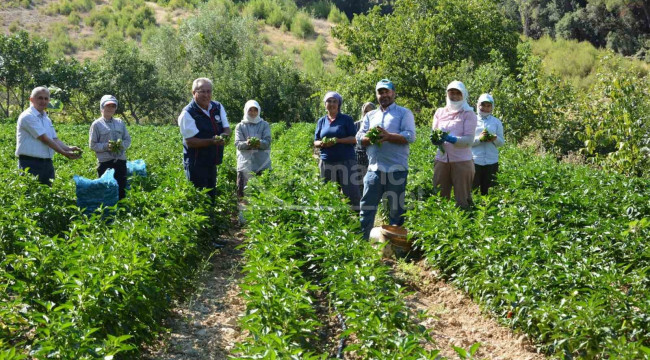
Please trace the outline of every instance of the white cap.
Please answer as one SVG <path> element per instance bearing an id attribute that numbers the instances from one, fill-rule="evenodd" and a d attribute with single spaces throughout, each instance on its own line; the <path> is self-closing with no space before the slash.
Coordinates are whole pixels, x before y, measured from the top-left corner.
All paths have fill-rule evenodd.
<path id="1" fill-rule="evenodd" d="M 118 103 L 118 102 L 116 98 L 112 95 L 103 95 L 100 101 L 100 109 L 103 109 L 106 104 L 115 104 L 117 107 Z"/>
<path id="2" fill-rule="evenodd" d="M 478 102 L 476 103 L 480 104 L 484 102 L 489 102 L 493 104 L 494 104 L 494 100 L 492 96 L 490 94 L 486 93 L 479 95 Z"/>

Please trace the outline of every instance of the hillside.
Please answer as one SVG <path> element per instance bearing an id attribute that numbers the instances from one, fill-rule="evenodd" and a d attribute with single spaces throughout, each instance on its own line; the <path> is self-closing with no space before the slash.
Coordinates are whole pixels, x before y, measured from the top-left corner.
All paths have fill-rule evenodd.
<path id="1" fill-rule="evenodd" d="M 94 27 L 84 23 L 91 13 L 79 13 L 80 21 L 71 25 L 70 16 L 58 14 L 48 14 L 47 9 L 53 4 L 57 4 L 61 0 L 43 0 L 30 8 L 18 7 L 0 8 L 0 33 L 7 34 L 22 30 L 49 40 L 50 44 L 50 50 L 53 55 L 67 55 L 82 61 L 86 59 L 97 59 L 101 54 L 101 45 Z M 298 66 L 302 66 L 301 51 L 305 48 L 314 46 L 318 37 L 322 37 L 326 44 L 322 59 L 326 67 L 331 66 L 335 58 L 342 50 L 331 37 L 330 30 L 334 24 L 324 19 L 312 18 L 313 28 L 315 33 L 304 38 L 298 37 L 287 31 L 265 24 L 262 20 L 258 24 L 258 30 L 263 41 L 265 53 L 273 55 L 286 55 L 293 59 Z M 164 7 L 155 2 L 148 1 L 143 3 L 151 9 L 155 18 L 155 26 L 171 25 L 177 28 L 181 20 L 191 16 L 196 13 L 195 9 Z M 96 0 L 95 9 L 99 11 L 111 5 L 112 0 Z M 142 37 L 137 37 L 138 42 Z"/>

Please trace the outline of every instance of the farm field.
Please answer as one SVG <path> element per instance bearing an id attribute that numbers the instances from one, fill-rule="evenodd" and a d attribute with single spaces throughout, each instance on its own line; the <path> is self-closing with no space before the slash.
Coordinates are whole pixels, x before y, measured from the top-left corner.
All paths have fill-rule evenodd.
<path id="1" fill-rule="evenodd" d="M 67 161 L 56 155 L 57 180 L 51 189 L 18 174 L 14 157 L 15 124 L 5 123 L 0 126 L 3 178 L 1 227 L 0 358 L 133 358 L 139 345 L 149 342 L 163 329 L 161 323 L 175 302 L 187 295 L 203 261 L 215 250 L 211 242 L 229 227 L 236 204 L 234 197 L 234 150 L 230 147 L 219 175 L 220 196 L 214 209 L 186 181 L 180 165 L 181 145 L 177 127 L 130 127 L 134 143 L 127 157 L 146 160 L 148 177 L 134 179 L 127 199 L 110 216 L 87 218 L 75 205 L 74 174 L 95 178 L 95 157 L 87 148 L 87 126 L 56 125 L 61 139 L 87 149 L 81 161 Z M 649 357 L 650 320 L 648 295 L 650 187 L 648 181 L 560 163 L 513 146 L 504 151 L 498 189 L 488 197 L 477 197 L 475 208 L 467 213 L 432 195 L 431 183 L 433 147 L 427 142 L 426 129 L 420 129 L 417 143 L 411 146 L 407 225 L 430 266 L 436 268 L 442 278 L 470 295 L 487 312 L 502 323 L 525 333 L 544 353 L 560 358 L 604 358 L 641 359 Z M 358 222 L 334 186 L 321 185 L 311 148 L 314 124 L 274 125 L 273 170 L 251 181 L 248 192 L 241 286 L 246 311 L 238 323 L 246 335 L 235 347 L 231 355 L 244 358 L 329 358 L 341 351 L 346 358 L 409 359 L 435 358 L 437 351 L 430 333 L 435 330 L 422 325 L 428 315 L 415 312 L 406 299 L 408 292 L 372 246 L 357 235 Z"/>

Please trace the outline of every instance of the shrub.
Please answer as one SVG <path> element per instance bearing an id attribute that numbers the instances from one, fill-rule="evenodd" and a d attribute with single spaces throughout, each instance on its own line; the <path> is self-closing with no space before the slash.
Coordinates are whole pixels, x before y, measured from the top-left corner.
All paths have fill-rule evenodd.
<path id="1" fill-rule="evenodd" d="M 327 17 L 328 21 L 337 24 L 349 24 L 349 20 L 346 14 L 335 6 L 333 5 Z"/>
<path id="2" fill-rule="evenodd" d="M 306 13 L 302 12 L 298 12 L 296 16 L 294 17 L 290 27 L 292 33 L 296 36 L 301 38 L 305 38 L 315 33 L 312 21 Z"/>
<path id="3" fill-rule="evenodd" d="M 310 46 L 303 49 L 300 54 L 304 69 L 306 73 L 311 75 L 315 77 L 319 77 L 323 75 L 325 70 L 320 51 L 317 46 Z"/>
<path id="4" fill-rule="evenodd" d="M 330 0 L 319 0 L 313 2 L 306 7 L 307 11 L 312 14 L 313 17 L 323 19 L 327 18 L 330 13 L 330 9 L 334 7 Z"/>

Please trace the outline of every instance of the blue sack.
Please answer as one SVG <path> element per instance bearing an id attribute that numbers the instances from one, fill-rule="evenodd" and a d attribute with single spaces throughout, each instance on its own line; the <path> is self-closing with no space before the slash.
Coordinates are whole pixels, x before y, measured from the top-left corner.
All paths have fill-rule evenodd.
<path id="1" fill-rule="evenodd" d="M 100 178 L 93 180 L 77 175 L 73 176 L 76 186 L 77 206 L 81 208 L 85 208 L 84 213 L 90 214 L 102 205 L 106 207 L 114 206 L 119 201 L 119 187 L 117 182 L 114 178 L 115 169 L 107 169 Z"/>
<path id="2" fill-rule="evenodd" d="M 127 177 L 132 177 L 130 176 L 136 175 L 145 177 L 147 176 L 146 165 L 145 161 L 141 159 L 136 160 L 132 161 L 127 161 Z"/>

